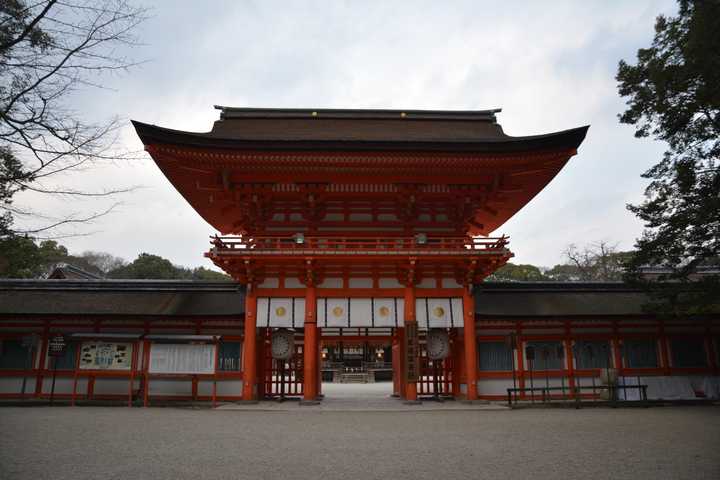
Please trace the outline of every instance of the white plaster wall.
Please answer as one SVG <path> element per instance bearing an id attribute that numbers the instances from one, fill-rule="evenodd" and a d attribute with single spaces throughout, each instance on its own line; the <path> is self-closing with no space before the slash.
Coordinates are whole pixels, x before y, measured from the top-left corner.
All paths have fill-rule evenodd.
<path id="1" fill-rule="evenodd" d="M 349 278 L 349 288 L 373 288 L 373 278 Z"/>
<path id="2" fill-rule="evenodd" d="M 318 285 L 318 288 L 342 288 L 343 284 L 343 278 L 332 277 L 330 278 L 326 278 L 323 282 Z"/>
<path id="3" fill-rule="evenodd" d="M 306 287 L 296 278 L 294 277 L 287 277 L 289 278 L 285 278 L 285 288 L 302 288 Z"/>
<path id="4" fill-rule="evenodd" d="M 262 283 L 257 286 L 260 288 L 278 288 L 279 286 L 279 279 L 277 278 L 266 278 Z"/>
<path id="5" fill-rule="evenodd" d="M 380 279 L 379 280 L 379 288 L 403 288 L 403 285 L 395 279 L 391 278 L 382 278 Z"/>
<path id="6" fill-rule="evenodd" d="M 461 286 L 455 279 L 451 278 L 443 278 L 442 281 L 442 287 L 445 288 L 462 288 L 462 284 Z"/>
<path id="7" fill-rule="evenodd" d="M 0 393 L 11 393 L 13 394 L 17 393 L 19 394 L 22 390 L 22 385 L 23 377 L 0 377 Z M 28 376 L 26 382 L 26 393 L 35 393 L 36 378 L 33 376 Z"/>
<path id="8" fill-rule="evenodd" d="M 243 382 L 240 380 L 219 380 L 217 383 L 216 396 L 238 396 L 242 395 Z M 198 382 L 198 395 L 205 396 L 211 396 L 212 394 L 213 382 L 209 380 L 203 380 Z"/>
<path id="9" fill-rule="evenodd" d="M 179 380 L 156 378 L 151 378 L 149 382 L 149 396 L 158 395 L 190 396 L 192 393 L 192 383 L 190 379 L 184 380 Z"/>
<path id="10" fill-rule="evenodd" d="M 108 394 L 123 394 L 127 396 L 130 384 L 129 379 L 113 378 L 96 378 L 94 388 L 94 394 L 101 395 Z M 139 382 L 136 378 L 132 389 L 135 390 L 139 388 Z"/>
<path id="11" fill-rule="evenodd" d="M 421 282 L 415 286 L 417 287 L 415 288 L 423 289 L 436 288 L 437 284 L 436 279 L 434 278 L 423 278 Z"/>
<path id="12" fill-rule="evenodd" d="M 55 384 L 55 393 L 70 394 L 72 393 L 73 381 L 73 377 L 57 377 Z M 43 378 L 43 387 L 42 392 L 45 394 L 50 394 L 52 387 L 52 375 Z M 85 392 L 87 388 L 87 378 L 78 378 L 77 388 L 76 392 Z"/>
<path id="13" fill-rule="evenodd" d="M 512 388 L 513 384 L 512 379 L 481 379 L 477 381 L 478 395 L 507 395 L 507 388 Z"/>

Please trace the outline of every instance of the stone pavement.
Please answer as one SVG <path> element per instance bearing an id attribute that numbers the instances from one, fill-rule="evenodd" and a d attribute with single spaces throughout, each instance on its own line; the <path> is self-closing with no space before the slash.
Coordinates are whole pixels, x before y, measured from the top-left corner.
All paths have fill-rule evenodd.
<path id="1" fill-rule="evenodd" d="M 719 479 L 720 470 L 720 408 L 712 406 L 685 407 L 558 409 L 530 409 L 494 411 L 327 411 L 258 412 L 179 408 L 73 407 L 0 407 L 0 480 L 150 479 L 154 480 L 255 479 L 389 479 L 396 480 L 481 479 L 601 479 L 616 480 L 673 479 Z"/>

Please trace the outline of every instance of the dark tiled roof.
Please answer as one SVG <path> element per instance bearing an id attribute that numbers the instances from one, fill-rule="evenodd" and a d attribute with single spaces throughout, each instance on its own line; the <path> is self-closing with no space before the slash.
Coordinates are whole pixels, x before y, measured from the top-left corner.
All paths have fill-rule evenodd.
<path id="1" fill-rule="evenodd" d="M 158 281 L 134 280 L 0 280 L 0 315 L 75 315 L 188 316 L 200 315 L 235 316 L 244 314 L 244 287 L 232 282 Z M 644 315 L 643 306 L 648 300 L 645 294 L 622 283 L 540 282 L 504 282 L 478 284 L 475 289 L 476 313 L 484 317 L 625 316 Z"/>
<path id="2" fill-rule="evenodd" d="M 66 279 L 89 280 L 100 280 L 102 277 L 84 270 L 71 264 L 66 264 L 62 263 L 55 266 L 48 276 L 47 279 Z"/>
<path id="3" fill-rule="evenodd" d="M 491 317 L 538 317 L 561 316 L 613 316 L 644 315 L 643 306 L 648 300 L 647 296 L 641 291 L 631 288 L 621 282 L 595 283 L 569 282 L 512 282 L 483 283 L 475 288 L 475 306 L 476 314 Z"/>
<path id="4" fill-rule="evenodd" d="M 0 280 L 0 315 L 43 315 L 48 314 L 67 315 L 172 316 L 235 316 L 244 314 L 244 289 L 238 284 L 231 282 L 171 281 L 122 280 L 79 280 Z"/>
<path id="5" fill-rule="evenodd" d="M 133 121 L 136 131 L 145 145 L 155 143 L 218 148 L 277 150 L 346 150 L 512 152 L 551 149 L 576 149 L 585 137 L 588 126 L 545 135 L 514 137 L 506 135 L 496 120 L 495 114 L 501 110 L 461 111 L 302 109 L 263 109 L 215 107 L 221 109 L 221 117 L 207 133 L 184 132 Z"/>

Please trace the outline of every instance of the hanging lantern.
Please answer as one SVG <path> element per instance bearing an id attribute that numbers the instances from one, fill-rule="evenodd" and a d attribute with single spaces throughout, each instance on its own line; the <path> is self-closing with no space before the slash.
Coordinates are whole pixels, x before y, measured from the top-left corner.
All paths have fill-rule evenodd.
<path id="1" fill-rule="evenodd" d="M 294 332 L 286 329 L 279 329 L 272 333 L 271 346 L 271 351 L 273 359 L 288 360 L 293 356 L 295 348 Z"/>
<path id="2" fill-rule="evenodd" d="M 428 331 L 427 340 L 427 351 L 428 357 L 432 360 L 440 360 L 445 358 L 450 354 L 449 335 L 444 329 L 432 329 Z"/>

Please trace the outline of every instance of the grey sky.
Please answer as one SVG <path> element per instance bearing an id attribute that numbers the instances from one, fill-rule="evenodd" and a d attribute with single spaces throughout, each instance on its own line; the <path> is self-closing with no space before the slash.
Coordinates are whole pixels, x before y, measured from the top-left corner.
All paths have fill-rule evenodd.
<path id="1" fill-rule="evenodd" d="M 621 248 L 630 248 L 642 225 L 625 208 L 625 203 L 640 201 L 645 183 L 639 175 L 662 156 L 663 144 L 633 138 L 633 128 L 619 125 L 616 117 L 623 109 L 614 78 L 619 58 L 634 61 L 636 50 L 650 44 L 657 13 L 675 14 L 674 1 L 469 2 L 339 2 L 239 2 L 168 1 L 151 3 L 153 17 L 137 32 L 144 45 L 129 52 L 134 58 L 150 60 L 127 74 L 103 79 L 109 90 L 83 91 L 75 96 L 73 106 L 91 118 L 121 117 L 189 131 L 208 131 L 218 114 L 211 106 L 443 109 L 480 109 L 500 107 L 499 121 L 509 135 L 541 134 L 591 123 L 589 135 L 577 154 L 546 189 L 496 233 L 510 234 L 516 262 L 551 266 L 560 261 L 562 249 L 569 243 L 583 244 L 600 240 L 619 242 Z M 157 253 L 185 266 L 211 265 L 201 256 L 213 231 L 179 195 L 147 156 L 142 160 L 100 166 L 62 180 L 76 187 L 109 188 L 141 184 L 142 188 L 120 198 L 122 206 L 85 229 L 95 234 L 61 240 L 73 252 L 100 249 L 131 260 L 141 252 Z M 100 211 L 107 202 L 48 199 L 25 193 L 19 201 L 43 212 Z M 121 139 L 132 149 L 142 148 L 129 123 Z"/>

